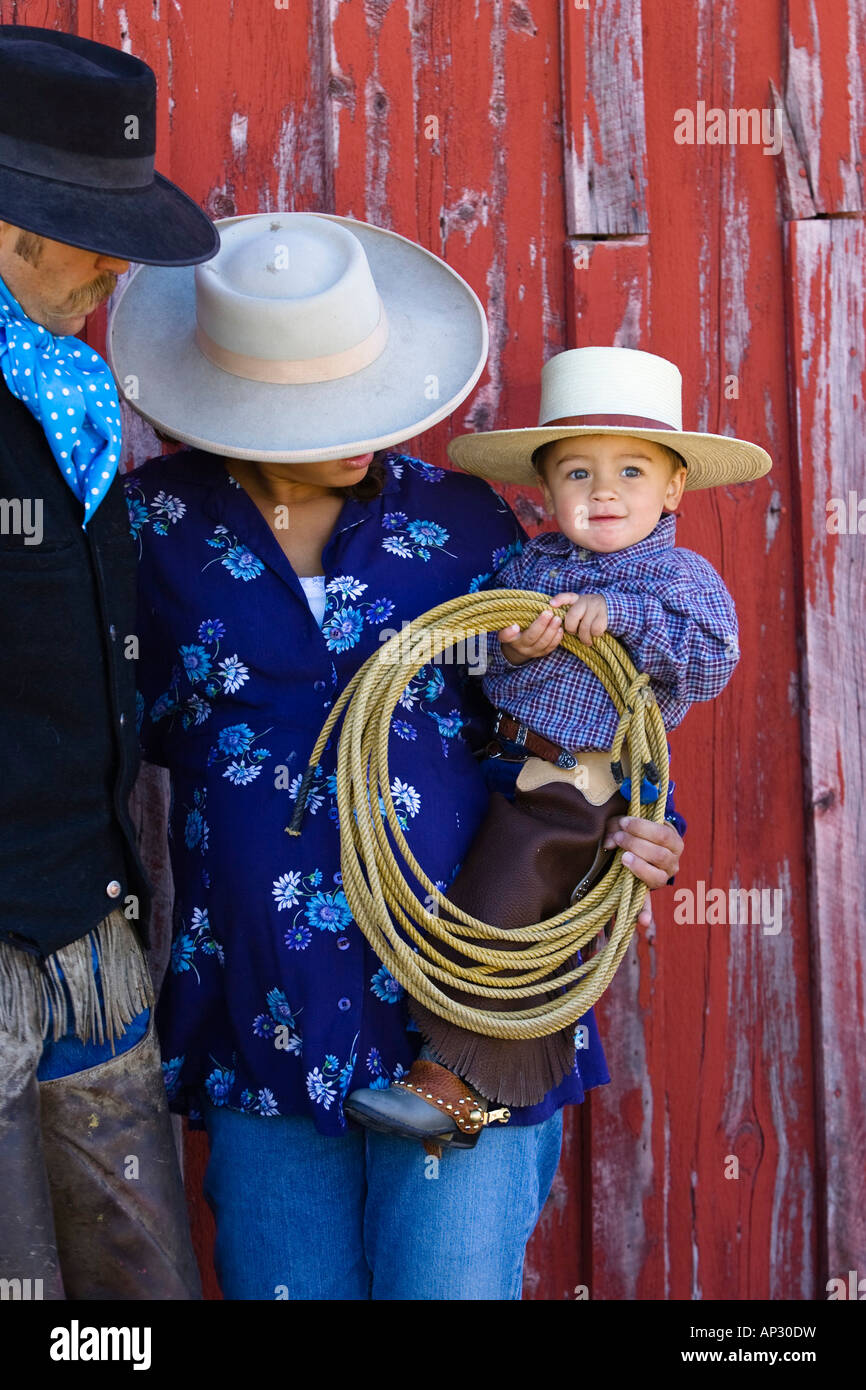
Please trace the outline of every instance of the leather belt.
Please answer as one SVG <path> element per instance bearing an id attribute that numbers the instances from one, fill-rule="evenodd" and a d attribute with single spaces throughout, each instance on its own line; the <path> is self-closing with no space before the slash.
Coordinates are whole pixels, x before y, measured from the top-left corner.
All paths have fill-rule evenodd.
<path id="1" fill-rule="evenodd" d="M 494 725 L 494 736 L 500 736 L 516 743 L 527 751 L 563 769 L 573 769 L 577 764 L 577 760 L 572 753 L 540 735 L 504 711 L 498 711 Z"/>

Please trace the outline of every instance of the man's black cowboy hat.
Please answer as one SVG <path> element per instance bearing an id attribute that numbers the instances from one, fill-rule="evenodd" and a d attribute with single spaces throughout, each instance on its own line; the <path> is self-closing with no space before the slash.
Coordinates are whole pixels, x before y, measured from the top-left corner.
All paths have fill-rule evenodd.
<path id="1" fill-rule="evenodd" d="M 0 25 L 0 220 L 67 244 L 139 263 L 168 266 L 194 264 L 210 259 L 219 247 L 219 233 L 205 213 L 175 185 L 154 171 L 156 82 L 152 69 L 138 58 L 105 45 L 54 30 L 18 25 Z"/>

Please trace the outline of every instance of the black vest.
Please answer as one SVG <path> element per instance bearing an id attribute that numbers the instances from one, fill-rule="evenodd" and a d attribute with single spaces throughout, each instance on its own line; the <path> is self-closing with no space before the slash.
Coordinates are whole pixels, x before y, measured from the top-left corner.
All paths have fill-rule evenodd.
<path id="1" fill-rule="evenodd" d="M 120 480 L 117 476 L 84 531 L 83 508 L 62 477 L 38 420 L 10 393 L 0 373 L 0 939 L 43 956 L 83 936 L 114 908 L 121 908 L 145 938 L 151 902 L 128 811 L 128 800 L 139 762 L 135 715 L 136 660 L 132 658 L 136 608 L 136 557 Z"/>

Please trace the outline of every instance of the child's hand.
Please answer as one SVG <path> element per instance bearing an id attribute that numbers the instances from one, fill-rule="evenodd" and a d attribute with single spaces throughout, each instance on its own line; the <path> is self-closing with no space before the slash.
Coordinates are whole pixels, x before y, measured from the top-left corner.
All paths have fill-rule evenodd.
<path id="1" fill-rule="evenodd" d="M 563 625 L 562 618 L 549 609 L 538 616 L 527 629 L 521 631 L 518 624 L 511 625 L 498 632 L 502 653 L 512 665 L 520 665 L 529 660 L 547 655 L 562 641 Z"/>
<path id="2" fill-rule="evenodd" d="M 564 630 L 577 635 L 579 641 L 592 647 L 594 638 L 603 634 L 607 629 L 609 620 L 606 601 L 602 595 L 593 594 L 579 595 L 572 593 L 562 593 L 553 598 L 551 602 L 553 608 L 566 603 L 570 605 L 564 621 Z"/>

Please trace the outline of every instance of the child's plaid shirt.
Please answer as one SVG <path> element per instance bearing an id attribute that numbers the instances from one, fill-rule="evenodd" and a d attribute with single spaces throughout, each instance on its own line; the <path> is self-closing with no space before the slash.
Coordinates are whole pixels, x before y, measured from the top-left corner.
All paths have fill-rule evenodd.
<path id="1" fill-rule="evenodd" d="M 665 512 L 648 538 L 615 553 L 592 552 L 571 542 L 561 532 L 543 533 L 532 540 L 483 587 L 535 590 L 552 596 L 564 592 L 604 595 L 608 611 L 608 631 L 627 649 L 637 669 L 648 673 L 667 731 L 679 724 L 693 701 L 715 698 L 726 685 L 739 658 L 737 618 L 733 602 L 717 571 L 701 555 L 675 546 L 676 517 Z M 619 720 L 615 708 L 600 682 L 579 658 L 558 647 L 548 655 L 514 667 L 503 655 L 495 633 L 488 640 L 488 668 L 482 684 L 489 701 L 556 744 L 569 749 L 609 749 Z"/>

